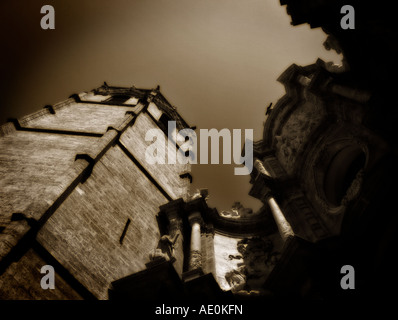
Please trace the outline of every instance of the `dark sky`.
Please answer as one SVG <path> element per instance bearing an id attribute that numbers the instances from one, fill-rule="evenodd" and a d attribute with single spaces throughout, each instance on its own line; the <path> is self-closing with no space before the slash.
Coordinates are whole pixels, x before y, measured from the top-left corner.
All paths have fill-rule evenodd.
<path id="1" fill-rule="evenodd" d="M 47 104 L 54 104 L 67 98 L 72 94 L 94 89 L 106 81 L 109 85 L 154 88 L 159 84 L 162 94 L 173 104 L 188 123 L 204 129 L 254 129 L 254 140 L 261 140 L 265 109 L 271 102 L 275 103 L 284 93 L 284 88 L 275 80 L 290 64 L 307 65 L 315 62 L 318 57 L 326 61 L 340 62 L 341 58 L 334 53 L 326 51 L 322 44 L 327 36 L 319 29 L 310 29 L 308 25 L 290 26 L 290 18 L 278 0 L 188 0 L 70 0 L 56 1 L 46 0 L 6 1 L 2 0 L 0 6 L 1 45 L 0 124 L 10 117 L 19 118 L 40 109 Z M 247 195 L 250 188 L 249 176 L 234 176 L 233 165 L 193 165 L 194 188 L 208 187 L 210 194 L 209 203 L 220 211 L 231 207 L 234 201 L 239 201 L 246 207 L 259 208 L 261 203 Z M 44 30 L 40 28 L 41 6 L 51 4 L 55 9 L 55 30 Z"/>

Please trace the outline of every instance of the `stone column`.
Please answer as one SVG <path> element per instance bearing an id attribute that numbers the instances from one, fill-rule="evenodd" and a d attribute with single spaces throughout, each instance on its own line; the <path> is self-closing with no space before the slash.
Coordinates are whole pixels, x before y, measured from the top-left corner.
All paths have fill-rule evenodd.
<path id="1" fill-rule="evenodd" d="M 253 184 L 253 188 L 250 192 L 251 195 L 259 199 L 264 203 L 268 204 L 271 210 L 274 220 L 277 225 L 278 229 L 283 241 L 286 241 L 289 237 L 294 236 L 294 232 L 275 199 L 273 196 L 273 189 L 277 183 L 276 178 L 271 176 L 271 174 L 265 167 L 262 161 L 256 159 L 253 164 L 260 174 L 256 179 Z"/>
<path id="2" fill-rule="evenodd" d="M 285 241 L 290 237 L 294 236 L 294 233 L 289 223 L 286 219 L 275 199 L 271 196 L 270 195 L 267 199 L 268 204 L 270 208 L 274 219 L 277 225 L 280 234 L 283 240 L 284 241 Z"/>
<path id="3" fill-rule="evenodd" d="M 189 215 L 188 219 L 191 226 L 191 234 L 190 249 L 189 266 L 189 270 L 200 269 L 202 266 L 201 242 L 201 224 L 202 220 L 200 212 L 194 212 Z"/>

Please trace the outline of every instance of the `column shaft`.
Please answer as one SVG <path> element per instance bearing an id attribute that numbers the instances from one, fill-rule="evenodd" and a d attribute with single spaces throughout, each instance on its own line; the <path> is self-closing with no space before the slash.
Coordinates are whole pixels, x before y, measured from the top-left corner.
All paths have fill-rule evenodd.
<path id="1" fill-rule="evenodd" d="M 275 199 L 273 197 L 269 197 L 267 201 L 271 209 L 272 214 L 274 219 L 276 223 L 280 234 L 284 242 L 285 241 L 286 241 L 288 237 L 293 236 L 294 236 L 294 233 L 289 223 L 286 219 Z"/>
<path id="2" fill-rule="evenodd" d="M 189 266 L 189 270 L 197 269 L 202 267 L 201 241 L 201 232 L 200 219 L 200 215 L 199 213 L 195 213 L 190 216 L 191 232 L 190 251 Z"/>

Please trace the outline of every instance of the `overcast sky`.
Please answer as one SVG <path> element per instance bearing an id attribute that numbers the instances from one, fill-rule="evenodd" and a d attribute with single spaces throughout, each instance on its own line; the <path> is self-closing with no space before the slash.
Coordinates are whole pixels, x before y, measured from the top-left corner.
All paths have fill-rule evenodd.
<path id="1" fill-rule="evenodd" d="M 265 109 L 271 102 L 275 103 L 284 93 L 284 87 L 275 80 L 290 64 L 307 65 L 315 62 L 318 57 L 326 61 L 340 62 L 341 58 L 333 52 L 326 51 L 322 45 L 327 36 L 319 29 L 310 29 L 308 25 L 292 27 L 284 6 L 280 6 L 279 0 L 97 0 L 72 0 L 56 1 L 46 0 L 6 1 L 2 0 L 0 5 L 1 67 L 0 123 L 10 117 L 19 118 L 40 109 L 47 104 L 54 104 L 67 98 L 72 94 L 90 90 L 100 86 L 105 80 L 109 85 L 145 88 L 154 88 L 159 84 L 162 93 L 191 126 L 196 125 L 198 129 L 253 129 L 255 141 L 261 140 Z M 250 189 L 249 176 L 234 176 L 233 165 L 193 165 L 194 188 L 208 187 L 210 194 L 209 203 L 220 211 L 231 207 L 234 201 L 239 201 L 246 207 L 259 208 L 261 203 L 247 195 Z M 55 9 L 55 30 L 41 30 L 40 25 L 40 7 L 50 3 Z"/>

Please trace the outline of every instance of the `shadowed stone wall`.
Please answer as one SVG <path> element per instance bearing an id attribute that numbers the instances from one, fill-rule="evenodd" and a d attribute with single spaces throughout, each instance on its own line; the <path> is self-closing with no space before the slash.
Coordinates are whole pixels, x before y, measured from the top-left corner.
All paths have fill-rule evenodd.
<path id="1" fill-rule="evenodd" d="M 190 165 L 148 165 L 145 160 L 145 149 L 153 142 L 145 141 L 145 133 L 162 125 L 146 108 L 150 104 L 160 114 L 167 113 L 167 117 L 178 122 L 179 126 L 187 124 L 158 90 L 112 87 L 105 85 L 88 93 L 81 93 L 53 106 L 48 106 L 37 112 L 1 126 L 0 133 L 0 190 L 0 295 L 2 299 L 63 299 L 88 298 L 107 299 L 110 282 L 130 274 L 141 271 L 149 260 L 149 254 L 156 247 L 160 235 L 157 217 L 160 206 L 188 194 L 190 180 L 179 176 L 190 171 Z M 54 265 L 56 275 L 54 290 L 43 290 L 40 286 L 40 267 L 46 264 Z M 41 252 L 38 256 L 33 246 Z"/>

